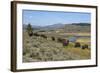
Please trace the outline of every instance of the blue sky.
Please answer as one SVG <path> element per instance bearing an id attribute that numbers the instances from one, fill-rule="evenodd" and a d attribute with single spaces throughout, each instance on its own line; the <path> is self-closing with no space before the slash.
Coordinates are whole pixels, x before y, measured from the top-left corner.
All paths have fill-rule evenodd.
<path id="1" fill-rule="evenodd" d="M 58 11 L 60 12 L 52 11 L 42 11 L 28 10 L 23 10 L 23 15 L 22 13 L 23 17 L 22 15 L 23 19 L 23 24 L 27 24 L 30 23 L 32 25 L 42 26 L 51 25 L 59 23 L 65 24 L 72 23 L 90 23 L 91 21 L 91 14 L 89 13 L 84 13 L 80 12 L 82 13 L 76 12 L 62 12 Z"/>

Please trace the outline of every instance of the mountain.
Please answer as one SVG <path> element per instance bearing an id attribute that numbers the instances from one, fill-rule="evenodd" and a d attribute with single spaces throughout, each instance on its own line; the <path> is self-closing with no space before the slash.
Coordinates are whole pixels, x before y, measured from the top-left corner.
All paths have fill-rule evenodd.
<path id="1" fill-rule="evenodd" d="M 62 24 L 58 23 L 60 24 L 55 24 L 46 26 L 46 28 L 60 28 L 64 26 L 64 24 Z"/>
<path id="2" fill-rule="evenodd" d="M 66 24 L 64 28 L 63 27 L 64 31 L 69 32 L 90 32 L 91 30 L 91 26 L 90 28 L 91 24 L 87 23 L 74 23 L 70 24 Z"/>
<path id="3" fill-rule="evenodd" d="M 76 25 L 83 26 L 91 26 L 91 24 L 89 23 L 72 23 L 72 25 Z"/>
<path id="4" fill-rule="evenodd" d="M 32 25 L 32 28 L 37 29 L 43 28 L 41 27 L 43 26 Z"/>
<path id="5" fill-rule="evenodd" d="M 89 32 L 91 27 L 90 28 L 91 24 L 89 23 L 77 23 L 65 24 L 59 23 L 57 24 L 50 25 L 44 26 L 42 26 L 32 25 L 33 29 L 40 30 L 47 30 L 45 31 L 50 30 L 57 30 L 62 29 L 63 31 L 74 32 L 82 32 L 80 31 L 85 32 L 83 31 Z M 24 30 L 26 27 L 27 29 L 27 25 L 23 25 Z"/>
<path id="6" fill-rule="evenodd" d="M 51 29 L 50 30 L 62 28 L 66 25 L 59 23 L 57 24 L 55 24 L 42 27 L 41 29 L 47 30 Z"/>
<path id="7" fill-rule="evenodd" d="M 43 28 L 41 26 L 33 25 L 31 25 L 33 29 L 38 29 Z M 23 29 L 26 29 L 27 27 L 27 25 L 25 24 L 23 24 Z"/>

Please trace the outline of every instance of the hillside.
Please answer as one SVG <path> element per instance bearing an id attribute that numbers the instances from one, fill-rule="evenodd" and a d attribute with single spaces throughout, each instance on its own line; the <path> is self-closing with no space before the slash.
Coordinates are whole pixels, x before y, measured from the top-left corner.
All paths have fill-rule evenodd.
<path id="1" fill-rule="evenodd" d="M 75 43 L 70 42 L 68 46 L 63 46 L 63 44 L 58 42 L 57 41 L 57 37 L 59 37 L 55 35 L 51 35 L 54 36 L 56 40 L 54 41 L 52 40 L 50 36 L 49 35 L 47 39 L 39 36 L 34 36 L 34 35 L 30 37 L 28 35 L 26 31 L 23 31 L 23 37 L 24 35 L 23 40 L 24 38 L 23 43 L 23 62 L 38 62 L 42 61 L 40 62 L 45 61 L 57 61 L 72 60 L 79 60 L 90 59 L 91 55 L 89 54 L 91 54 L 91 50 L 89 49 L 81 49 L 81 47 L 76 47 L 76 48 L 74 47 Z M 87 43 L 91 40 L 89 39 L 85 39 L 82 38 L 75 40 L 79 42 L 82 44 L 89 44 Z"/>
<path id="2" fill-rule="evenodd" d="M 50 25 L 44 26 L 42 26 L 32 25 L 32 28 L 39 31 L 53 31 L 57 30 L 60 31 L 60 30 L 64 32 L 90 32 L 91 27 L 90 29 L 91 24 L 87 23 L 77 23 L 67 24 L 63 24 L 59 23 L 57 24 Z M 26 29 L 27 25 L 23 25 L 23 29 Z"/>
<path id="3" fill-rule="evenodd" d="M 32 32 L 36 34 L 35 35 L 29 36 L 28 33 L 25 28 L 28 26 L 24 26 L 23 35 L 24 36 L 23 39 L 23 62 L 30 62 L 47 61 L 56 61 L 73 60 L 77 60 L 90 59 L 91 55 L 91 47 L 90 42 L 91 44 L 90 28 L 90 24 L 82 23 L 75 24 L 75 23 L 73 24 L 58 24 L 50 25 L 42 27 L 38 26 L 32 26 L 33 30 Z M 69 44 L 65 46 L 63 46 L 63 42 L 58 42 L 58 38 L 65 39 L 65 40 L 69 40 Z M 78 42 L 79 42 L 81 46 L 79 47 L 75 47 L 75 43 Z M 83 44 L 88 46 L 88 48 L 82 49 Z M 55 39 L 54 41 L 52 38 L 53 36 Z"/>

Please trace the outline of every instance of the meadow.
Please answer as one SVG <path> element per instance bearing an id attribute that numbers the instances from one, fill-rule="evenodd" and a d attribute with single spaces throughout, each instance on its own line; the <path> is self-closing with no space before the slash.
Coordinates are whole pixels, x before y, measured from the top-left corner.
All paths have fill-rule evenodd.
<path id="1" fill-rule="evenodd" d="M 23 62 L 35 62 L 50 61 L 57 61 L 72 60 L 83 60 L 87 59 L 86 60 L 91 58 L 91 47 L 90 42 L 91 44 L 90 40 L 91 42 L 90 36 L 90 32 L 66 32 L 59 29 L 51 31 L 47 31 L 39 32 L 39 30 L 35 30 L 31 32 L 36 33 L 38 33 L 38 36 L 35 35 L 29 36 L 27 31 L 25 30 L 23 30 Z M 74 42 L 70 42 L 70 40 L 67 46 L 66 44 L 65 47 L 62 42 L 58 42 L 58 40 L 56 40 L 60 37 L 61 38 L 65 38 L 63 39 L 68 40 L 73 37 L 77 37 L 75 41 Z M 86 48 L 82 49 L 82 44 L 83 46 L 84 44 L 88 45 L 88 48 Z M 79 43 L 81 46 L 77 47 L 75 47 L 76 42 L 80 42 Z M 41 34 L 46 36 L 46 38 L 39 35 L 41 35 Z M 54 40 L 51 38 L 54 37 Z"/>

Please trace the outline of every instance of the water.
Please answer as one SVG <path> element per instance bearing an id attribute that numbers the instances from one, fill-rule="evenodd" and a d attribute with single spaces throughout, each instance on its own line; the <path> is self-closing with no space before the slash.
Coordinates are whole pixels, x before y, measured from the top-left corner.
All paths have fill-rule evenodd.
<path id="1" fill-rule="evenodd" d="M 68 39 L 70 43 L 71 42 L 76 42 L 77 38 L 78 37 L 72 37 Z"/>
<path id="2" fill-rule="evenodd" d="M 81 38 L 85 38 L 86 39 L 91 37 L 89 36 L 74 36 L 69 38 L 68 37 L 69 42 L 76 42 L 77 40 L 77 39 Z"/>

